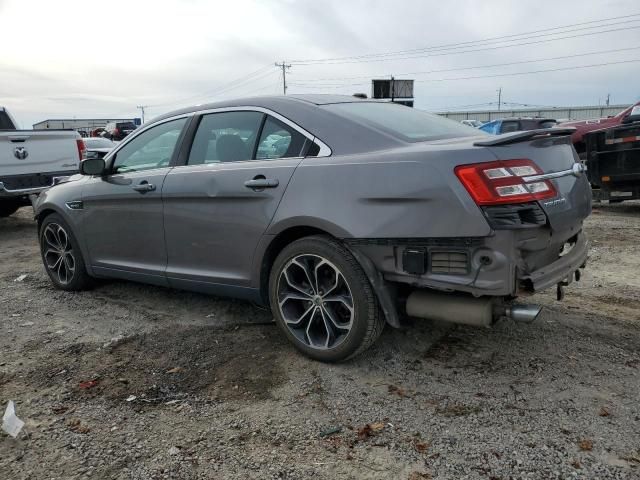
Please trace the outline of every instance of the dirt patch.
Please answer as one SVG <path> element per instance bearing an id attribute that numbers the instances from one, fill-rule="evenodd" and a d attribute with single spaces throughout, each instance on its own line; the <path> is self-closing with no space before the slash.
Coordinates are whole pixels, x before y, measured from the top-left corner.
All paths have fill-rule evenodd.
<path id="1" fill-rule="evenodd" d="M 525 325 L 500 321 L 492 330 L 419 322 L 404 330 L 386 329 L 379 342 L 361 356 L 345 364 L 323 365 L 297 354 L 271 322 L 270 313 L 249 303 L 123 282 L 102 282 L 92 291 L 71 294 L 53 289 L 43 270 L 28 208 L 0 222 L 0 405 L 14 399 L 18 415 L 27 422 L 24 434 L 16 440 L 0 435 L 0 478 L 198 479 L 479 478 L 638 478 L 640 434 L 640 316 L 639 251 L 640 203 L 600 206 L 585 226 L 593 247 L 582 281 L 571 285 L 562 303 L 550 291 L 529 299 L 546 305 L 538 321 Z M 592 441 L 590 450 L 580 447 L 585 438 Z"/>

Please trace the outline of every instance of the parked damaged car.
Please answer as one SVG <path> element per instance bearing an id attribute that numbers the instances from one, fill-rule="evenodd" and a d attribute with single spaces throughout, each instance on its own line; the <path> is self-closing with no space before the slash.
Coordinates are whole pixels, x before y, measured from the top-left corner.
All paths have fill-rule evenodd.
<path id="1" fill-rule="evenodd" d="M 374 343 L 386 323 L 398 328 L 406 315 L 488 327 L 503 316 L 517 320 L 534 320 L 540 308 L 518 304 L 513 300 L 552 287 L 561 289 L 579 276 L 588 256 L 583 224 L 591 209 L 591 191 L 570 139 L 571 129 L 545 129 L 492 136 L 450 120 L 396 104 L 338 96 L 314 95 L 253 98 L 187 108 L 163 115 L 131 134 L 103 159 L 87 159 L 80 165 L 82 174 L 43 193 L 35 204 L 43 262 L 54 286 L 67 290 L 87 289 L 95 278 L 120 278 L 169 287 L 247 299 L 269 306 L 284 334 L 302 352 L 320 361 L 339 361 L 354 356 Z"/>

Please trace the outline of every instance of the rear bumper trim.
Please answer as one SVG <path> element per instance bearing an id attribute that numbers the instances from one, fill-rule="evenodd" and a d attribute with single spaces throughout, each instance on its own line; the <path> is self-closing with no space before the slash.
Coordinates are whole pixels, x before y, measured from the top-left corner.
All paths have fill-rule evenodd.
<path id="1" fill-rule="evenodd" d="M 6 188 L 3 182 L 0 182 L 0 197 L 6 197 L 19 196 L 31 194 L 38 193 L 50 187 L 51 186 L 16 189 L 12 190 Z"/>
<path id="2" fill-rule="evenodd" d="M 520 281 L 529 282 L 534 291 L 540 291 L 556 285 L 565 280 L 572 280 L 571 276 L 579 268 L 585 265 L 588 257 L 588 242 L 585 233 L 579 233 L 575 244 L 571 251 L 554 262 L 546 266 L 527 275 L 520 277 Z"/>
<path id="3" fill-rule="evenodd" d="M 2 181 L 0 181 L 0 197 L 6 197 L 21 196 L 40 193 L 45 190 L 55 185 L 70 175 L 61 175 L 52 177 L 52 182 L 50 185 L 17 189 L 8 189 Z"/>

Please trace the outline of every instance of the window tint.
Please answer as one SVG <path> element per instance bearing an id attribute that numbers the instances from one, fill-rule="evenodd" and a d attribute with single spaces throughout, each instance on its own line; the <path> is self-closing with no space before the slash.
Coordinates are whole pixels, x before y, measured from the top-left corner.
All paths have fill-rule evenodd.
<path id="1" fill-rule="evenodd" d="M 305 137 L 297 131 L 278 120 L 272 117 L 268 116 L 265 122 L 257 149 L 256 159 L 268 159 L 294 157 L 300 156 L 305 141 Z"/>
<path id="2" fill-rule="evenodd" d="M 502 124 L 501 129 L 501 133 L 506 133 L 518 131 L 520 130 L 520 125 L 518 121 L 503 121 Z"/>
<path id="3" fill-rule="evenodd" d="M 341 115 L 352 119 L 360 123 L 368 124 L 373 127 L 381 128 L 396 136 L 408 141 L 422 141 L 461 137 L 478 136 L 477 130 L 452 120 L 409 107 L 392 103 L 374 102 L 354 102 L 325 105 L 325 108 Z"/>
<path id="4" fill-rule="evenodd" d="M 252 159 L 258 133 L 264 114 L 250 111 L 237 111 L 208 114 L 202 117 L 193 142 L 188 161 L 189 165 L 250 160 Z"/>
<path id="5" fill-rule="evenodd" d="M 172 156 L 181 132 L 186 122 L 186 118 L 176 120 L 167 122 L 152 128 L 137 136 L 117 152 L 114 164 L 113 171 L 117 173 L 146 170 L 166 166 L 168 166 Z"/>
<path id="6" fill-rule="evenodd" d="M 15 130 L 16 128 L 11 119 L 7 113 L 3 111 L 0 111 L 0 130 L 6 129 L 7 130 Z"/>
<path id="7" fill-rule="evenodd" d="M 317 156 L 320 152 L 320 146 L 315 143 L 311 143 L 311 144 L 306 153 L 307 158 L 308 157 L 313 157 Z"/>

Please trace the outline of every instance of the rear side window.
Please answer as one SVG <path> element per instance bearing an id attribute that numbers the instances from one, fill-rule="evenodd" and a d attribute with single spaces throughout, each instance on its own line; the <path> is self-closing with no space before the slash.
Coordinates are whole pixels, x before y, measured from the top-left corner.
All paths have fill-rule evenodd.
<path id="1" fill-rule="evenodd" d="M 538 128 L 551 128 L 553 127 L 558 123 L 554 120 L 546 120 L 548 121 L 543 121 L 539 124 Z"/>
<path id="2" fill-rule="evenodd" d="M 361 123 L 384 130 L 397 137 L 410 142 L 414 142 L 461 137 L 479 136 L 478 130 L 449 119 L 399 104 L 378 102 L 354 102 L 350 103 L 329 104 L 323 107 L 340 115 Z"/>
<path id="3" fill-rule="evenodd" d="M 260 112 L 246 111 L 234 111 L 209 114 L 203 116 L 198 127 L 189 155 L 188 164 L 193 165 L 224 162 L 252 160 L 257 138 L 264 115 Z"/>
<path id="4" fill-rule="evenodd" d="M 520 129 L 520 122 L 518 121 L 503 121 L 502 124 L 501 129 L 501 133 L 506 133 L 519 131 Z"/>
<path id="5" fill-rule="evenodd" d="M 270 159 L 296 157 L 300 157 L 305 141 L 305 137 L 294 129 L 280 121 L 270 116 L 268 116 L 263 127 L 260 139 L 256 153 L 256 159 Z"/>

